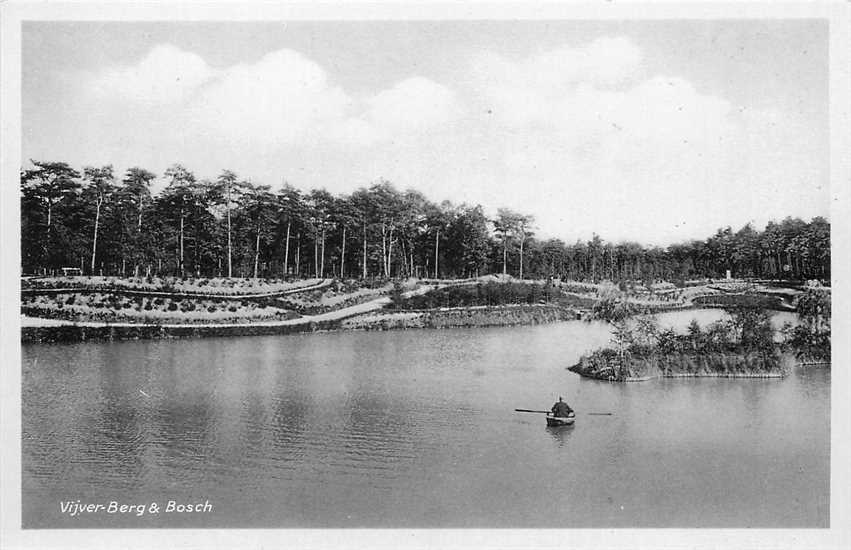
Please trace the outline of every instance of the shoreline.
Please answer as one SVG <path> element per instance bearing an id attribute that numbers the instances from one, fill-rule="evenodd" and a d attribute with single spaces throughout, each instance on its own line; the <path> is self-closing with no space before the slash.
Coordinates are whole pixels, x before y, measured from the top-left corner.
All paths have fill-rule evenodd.
<path id="1" fill-rule="evenodd" d="M 678 373 L 641 377 L 632 377 L 621 379 L 617 379 L 613 377 L 607 378 L 583 375 L 580 375 L 587 378 L 608 382 L 628 383 L 635 382 L 642 382 L 660 379 L 687 378 L 733 378 L 737 379 L 744 378 L 781 379 L 788 375 L 781 373 L 773 372 L 760 374 L 740 373 Z"/>
<path id="2" fill-rule="evenodd" d="M 64 343 L 92 341 L 254 336 L 280 335 L 341 330 L 401 330 L 421 328 L 468 328 L 498 326 L 524 326 L 579 319 L 578 311 L 549 305 L 480 306 L 409 311 L 382 309 L 391 299 L 385 297 L 366 303 L 318 315 L 279 321 L 232 323 L 181 324 L 177 323 L 125 323 L 77 322 L 27 317 L 22 318 L 21 343 Z"/>

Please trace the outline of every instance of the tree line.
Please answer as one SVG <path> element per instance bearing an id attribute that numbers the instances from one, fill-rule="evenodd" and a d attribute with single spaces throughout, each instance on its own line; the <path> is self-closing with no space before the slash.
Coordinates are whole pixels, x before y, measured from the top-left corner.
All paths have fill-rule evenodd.
<path id="1" fill-rule="evenodd" d="M 157 175 L 138 166 L 116 175 L 112 166 L 84 167 L 81 172 L 63 162 L 31 161 L 32 166 L 21 171 L 22 272 L 26 274 L 54 274 L 69 266 L 91 275 L 211 277 L 215 276 L 280 278 L 301 277 L 380 278 L 407 277 L 464 278 L 489 273 L 506 273 L 521 278 L 559 278 L 589 281 L 666 280 L 673 281 L 724 276 L 728 269 L 737 277 L 800 279 L 828 279 L 830 275 L 830 224 L 819 216 L 807 222 L 794 217 L 771 223 L 761 232 L 748 225 L 736 231 L 724 227 L 708 238 L 661 247 L 647 247 L 635 242 L 607 243 L 595 234 L 592 239 L 568 244 L 559 239 L 536 239 L 533 217 L 503 208 L 490 220 L 480 205 L 436 203 L 414 190 L 401 191 L 384 179 L 346 195 L 335 196 L 322 188 L 304 192 L 286 183 L 276 191 L 224 169 L 215 179 L 200 179 L 179 163 L 164 171 L 166 186 L 159 194 L 151 191 Z"/>

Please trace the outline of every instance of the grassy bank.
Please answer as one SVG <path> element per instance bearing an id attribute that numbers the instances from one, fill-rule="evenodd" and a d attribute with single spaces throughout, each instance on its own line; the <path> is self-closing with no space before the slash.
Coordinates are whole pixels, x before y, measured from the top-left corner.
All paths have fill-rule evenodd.
<path id="1" fill-rule="evenodd" d="M 405 311 L 386 311 L 366 314 L 346 319 L 340 324 L 342 329 L 381 330 L 420 328 L 445 328 L 532 325 L 576 319 L 576 313 L 572 310 L 550 305 L 508 305 L 504 306 L 485 306 Z"/>
<path id="2" fill-rule="evenodd" d="M 544 304 L 567 308 L 588 308 L 595 302 L 591 296 L 581 296 L 563 289 L 556 285 L 534 282 L 501 282 L 489 281 L 469 284 L 450 286 L 434 289 L 421 295 L 400 299 L 394 299 L 393 308 L 400 310 L 422 310 L 440 308 L 471 307 L 488 307 L 525 304 L 530 305 Z"/>

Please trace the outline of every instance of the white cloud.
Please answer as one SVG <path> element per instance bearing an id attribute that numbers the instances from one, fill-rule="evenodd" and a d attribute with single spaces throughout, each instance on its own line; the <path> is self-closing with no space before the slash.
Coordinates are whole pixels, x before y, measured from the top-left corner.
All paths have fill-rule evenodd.
<path id="1" fill-rule="evenodd" d="M 88 118 L 99 117 L 113 130 L 90 133 L 87 150 L 105 150 L 134 157 L 127 162 L 144 163 L 137 153 L 145 150 L 157 163 L 150 167 L 161 172 L 163 164 L 180 161 L 209 178 L 225 167 L 269 184 L 285 178 L 303 187 L 323 187 L 341 193 L 384 176 L 402 187 L 417 187 L 435 200 L 479 202 L 491 211 L 502 205 L 536 215 L 540 236 L 589 237 L 593 230 L 608 238 L 662 243 L 710 234 L 718 226 L 792 215 L 823 215 L 825 195 L 802 191 L 825 178 L 826 156 L 815 125 L 783 110 L 750 110 L 695 85 L 679 75 L 650 71 L 641 51 L 627 38 L 600 38 L 583 46 L 560 47 L 515 60 L 489 52 L 471 55 L 470 76 L 452 86 L 420 76 L 382 83 L 371 92 L 356 96 L 342 87 L 322 66 L 294 50 L 273 51 L 257 61 L 214 71 L 200 57 L 167 45 L 155 48 L 136 66 L 115 68 L 89 81 L 89 90 L 121 100 L 112 110 L 80 109 Z M 133 105 L 157 105 L 133 118 Z"/>
<path id="2" fill-rule="evenodd" d="M 483 52 L 473 59 L 472 70 L 476 76 L 484 101 L 497 117 L 512 125 L 547 123 L 551 118 L 554 105 L 559 103 L 580 84 L 611 86 L 628 82 L 640 68 L 642 56 L 640 50 L 628 39 L 619 37 L 613 38 L 603 37 L 581 47 L 565 46 L 542 52 L 519 61 L 513 61 L 491 52 Z"/>
<path id="3" fill-rule="evenodd" d="M 343 90 L 330 82 L 326 73 L 319 65 L 296 52 L 289 50 L 281 50 L 266 55 L 256 63 L 234 66 L 224 71 L 219 78 L 204 88 L 191 102 L 187 112 L 191 126 L 198 135 L 210 137 L 217 141 L 245 144 L 249 143 L 262 148 L 273 148 L 307 139 L 318 139 L 317 130 L 342 120 L 353 101 Z"/>
<path id="4" fill-rule="evenodd" d="M 154 103 L 169 102 L 182 100 L 204 83 L 216 76 L 216 72 L 198 55 L 181 50 L 171 45 L 164 44 L 154 47 L 137 65 L 126 67 L 115 67 L 102 72 L 91 80 L 90 89 L 97 96 L 103 98 L 115 98 Z"/>
<path id="5" fill-rule="evenodd" d="M 90 90 L 98 97 L 117 97 L 126 101 L 155 104 L 175 120 L 187 143 L 212 143 L 217 147 L 233 146 L 250 147 L 253 152 L 267 155 L 288 146 L 342 146 L 348 148 L 368 147 L 382 142 L 407 139 L 425 134 L 438 127 L 452 123 L 463 112 L 452 90 L 425 77 L 413 76 L 377 93 L 356 99 L 334 84 L 321 66 L 297 52 L 285 49 L 269 53 L 255 63 L 241 64 L 220 70 L 213 70 L 198 56 L 169 45 L 156 46 L 136 65 L 110 69 L 90 81 Z"/>
<path id="6" fill-rule="evenodd" d="M 818 178 L 813 149 L 787 112 L 742 112 L 727 100 L 701 91 L 683 77 L 641 74 L 641 52 L 625 39 L 600 39 L 582 48 L 559 48 L 513 62 L 487 53 L 474 58 L 478 99 L 493 109 L 494 133 L 503 137 L 491 157 L 501 159 L 506 181 L 511 183 L 509 206 L 536 212 L 541 230 L 550 235 L 588 235 L 595 230 L 610 238 L 665 242 L 691 236 L 705 236 L 721 225 L 780 217 L 796 211 L 796 194 L 786 190 L 774 197 L 769 191 L 780 181 L 789 182 L 791 175 L 805 173 Z M 818 211 L 819 197 L 810 193 L 810 211 Z"/>
<path id="7" fill-rule="evenodd" d="M 382 91 L 364 101 L 365 109 L 360 116 L 343 120 L 335 135 L 341 142 L 351 145 L 368 146 L 382 141 L 405 140 L 413 136 L 422 136 L 437 128 L 445 127 L 457 121 L 463 111 L 453 91 L 442 85 L 422 77 L 413 77 L 402 81 L 390 88 Z"/>

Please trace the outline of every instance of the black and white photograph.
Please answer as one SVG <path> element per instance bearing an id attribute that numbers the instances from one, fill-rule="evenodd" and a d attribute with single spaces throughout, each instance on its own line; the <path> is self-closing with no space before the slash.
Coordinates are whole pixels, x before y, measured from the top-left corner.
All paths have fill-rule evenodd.
<path id="1" fill-rule="evenodd" d="M 781 12 L 766 4 L 706 5 L 692 13 L 678 5 L 570 4 L 435 4 L 343 5 L 172 4 L 122 12 L 118 3 L 65 5 L 52 16 L 50 3 L 4 6 L 3 201 L 4 290 L 3 547 L 246 547 L 347 547 L 396 533 L 395 547 L 551 547 L 608 546 L 669 544 L 750 547 L 841 548 L 848 542 L 847 398 L 848 104 L 848 2 L 799 3 Z"/>

